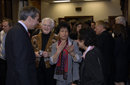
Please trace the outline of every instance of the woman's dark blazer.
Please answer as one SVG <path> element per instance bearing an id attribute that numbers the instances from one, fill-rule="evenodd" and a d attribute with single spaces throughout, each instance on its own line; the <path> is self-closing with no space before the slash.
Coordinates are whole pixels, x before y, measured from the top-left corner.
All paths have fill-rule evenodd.
<path id="1" fill-rule="evenodd" d="M 97 47 L 94 47 L 93 49 L 88 52 L 85 56 L 85 60 L 84 58 L 83 63 L 81 67 L 81 85 L 106 85 L 104 84 L 104 80 L 103 65 L 103 58 L 101 53 Z"/>

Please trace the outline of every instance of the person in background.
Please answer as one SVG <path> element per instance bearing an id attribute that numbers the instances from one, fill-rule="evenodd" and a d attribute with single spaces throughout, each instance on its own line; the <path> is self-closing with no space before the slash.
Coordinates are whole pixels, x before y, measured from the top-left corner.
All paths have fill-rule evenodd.
<path id="1" fill-rule="evenodd" d="M 76 40 L 77 40 L 78 35 L 79 31 L 82 27 L 82 23 L 78 21 L 77 22 L 74 26 L 72 31 L 69 36 L 71 39 Z"/>
<path id="2" fill-rule="evenodd" d="M 102 20 L 100 20 L 96 22 L 96 26 L 94 30 L 95 30 L 97 37 L 97 41 L 96 45 L 99 49 L 103 55 L 104 61 L 105 72 L 106 72 L 105 76 L 107 79 L 107 84 L 109 85 L 113 85 L 114 83 L 114 58 L 113 54 L 114 50 L 114 40 L 111 35 L 106 29 L 107 29 L 107 27 L 104 21 Z"/>
<path id="3" fill-rule="evenodd" d="M 54 20 L 50 18 L 44 18 L 43 20 L 42 18 L 41 28 L 42 32 L 36 35 L 31 39 L 34 50 L 37 58 L 36 57 L 37 73 L 38 85 L 56 85 L 56 80 L 53 78 L 54 76 L 55 65 L 50 65 L 49 62 L 51 50 L 51 47 L 52 43 L 56 42 L 58 40 L 58 36 L 55 35 L 51 30 L 53 29 L 54 25 Z M 41 52 L 40 54 L 38 53 Z"/>
<path id="4" fill-rule="evenodd" d="M 93 22 L 95 21 L 91 22 L 91 28 L 94 29 L 95 29 L 95 22 Z"/>
<path id="5" fill-rule="evenodd" d="M 96 46 L 95 48 L 96 42 L 96 34 L 94 30 L 90 28 L 86 29 L 88 28 L 84 28 L 79 31 L 78 41 L 77 39 L 78 45 L 79 47 L 85 50 L 85 53 L 84 51 L 82 58 L 83 56 L 83 61 L 81 67 L 81 85 L 107 85 L 105 84 L 104 71 L 104 66 L 103 68 L 104 62 L 103 57 L 101 52 Z"/>
<path id="6" fill-rule="evenodd" d="M 114 29 L 114 31 L 113 31 L 115 35 L 114 39 L 115 38 L 114 56 L 115 64 L 115 77 L 114 79 L 115 85 L 126 85 L 126 84 L 128 77 L 129 60 L 129 56 L 130 50 L 129 52 L 130 47 L 129 36 L 128 38 L 127 32 L 124 25 L 120 24 L 115 24 Z"/>
<path id="7" fill-rule="evenodd" d="M 0 21 L 0 32 L 3 30 L 2 25 L 2 21 Z"/>
<path id="8" fill-rule="evenodd" d="M 56 80 L 56 85 L 76 85 L 78 80 L 79 80 L 79 61 L 80 63 L 82 59 L 81 56 L 82 53 L 79 50 L 79 46 L 78 48 L 77 42 L 69 38 L 70 29 L 70 25 L 67 22 L 63 21 L 59 23 L 58 28 L 58 34 L 60 38 L 56 43 L 52 44 L 52 48 L 51 51 L 52 49 L 50 60 L 50 64 L 52 65 L 56 64 L 55 73 L 54 72 L 54 77 Z"/>
<path id="9" fill-rule="evenodd" d="M 73 19 L 68 22 L 70 25 L 70 34 L 72 32 L 73 28 L 77 21 L 76 19 Z"/>
<path id="10" fill-rule="evenodd" d="M 91 23 L 88 21 L 86 21 L 84 22 L 82 27 L 85 28 L 90 28 L 91 27 Z"/>
<path id="11" fill-rule="evenodd" d="M 35 26 L 35 28 L 32 33 L 31 36 L 37 35 L 37 34 L 41 33 L 41 21 L 39 24 Z"/>
<path id="12" fill-rule="evenodd" d="M 30 6 L 26 6 L 28 7 L 23 7 L 20 11 L 20 20 L 8 31 L 5 42 L 5 55 L 7 62 L 7 68 L 6 85 L 37 85 L 36 70 L 36 57 L 31 43 L 30 38 L 28 34 L 28 29 L 34 29 L 35 27 L 39 22 L 39 16 L 40 12 L 37 8 Z"/>
<path id="13" fill-rule="evenodd" d="M 130 37 L 130 30 L 126 24 L 126 21 L 124 16 L 119 16 L 115 18 L 115 23 L 118 24 L 123 24 L 125 26 L 129 39 Z"/>
<path id="14" fill-rule="evenodd" d="M 0 85 L 5 85 L 6 79 L 7 65 L 6 59 L 5 56 L 5 42 L 6 36 L 8 32 L 12 27 L 13 25 L 13 21 L 9 19 L 5 19 L 7 20 L 3 21 L 2 25 L 3 27 L 3 29 L 0 33 Z"/>

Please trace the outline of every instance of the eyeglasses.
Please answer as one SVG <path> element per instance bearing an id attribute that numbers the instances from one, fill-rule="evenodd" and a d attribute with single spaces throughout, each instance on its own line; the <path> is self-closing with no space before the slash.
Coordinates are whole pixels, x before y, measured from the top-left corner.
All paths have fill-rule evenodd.
<path id="1" fill-rule="evenodd" d="M 43 24 L 43 26 L 51 27 L 51 25 Z"/>

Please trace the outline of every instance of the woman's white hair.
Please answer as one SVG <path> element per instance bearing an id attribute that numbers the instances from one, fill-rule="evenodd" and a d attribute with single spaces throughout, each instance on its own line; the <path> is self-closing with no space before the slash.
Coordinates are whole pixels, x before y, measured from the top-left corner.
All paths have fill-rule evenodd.
<path id="1" fill-rule="evenodd" d="M 51 28 L 55 27 L 54 26 L 54 20 L 50 18 L 46 18 L 42 19 L 41 27 L 43 25 L 44 21 L 50 21 L 51 23 Z"/>

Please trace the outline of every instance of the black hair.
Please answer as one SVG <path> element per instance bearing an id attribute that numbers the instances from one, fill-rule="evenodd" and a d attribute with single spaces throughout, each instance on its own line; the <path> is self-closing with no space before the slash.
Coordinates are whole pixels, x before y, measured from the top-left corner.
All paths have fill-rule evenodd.
<path id="1" fill-rule="evenodd" d="M 95 47 L 96 43 L 96 34 L 94 30 L 90 28 L 83 28 L 79 30 L 79 34 L 78 38 L 81 42 L 82 39 L 84 41 L 84 45 L 88 47 L 89 46 L 93 46 L 94 45 Z"/>
<path id="2" fill-rule="evenodd" d="M 59 33 L 60 29 L 63 27 L 68 29 L 69 35 L 70 33 L 70 27 L 69 23 L 65 22 L 67 21 L 62 21 L 58 24 L 57 29 L 57 33 Z"/>

